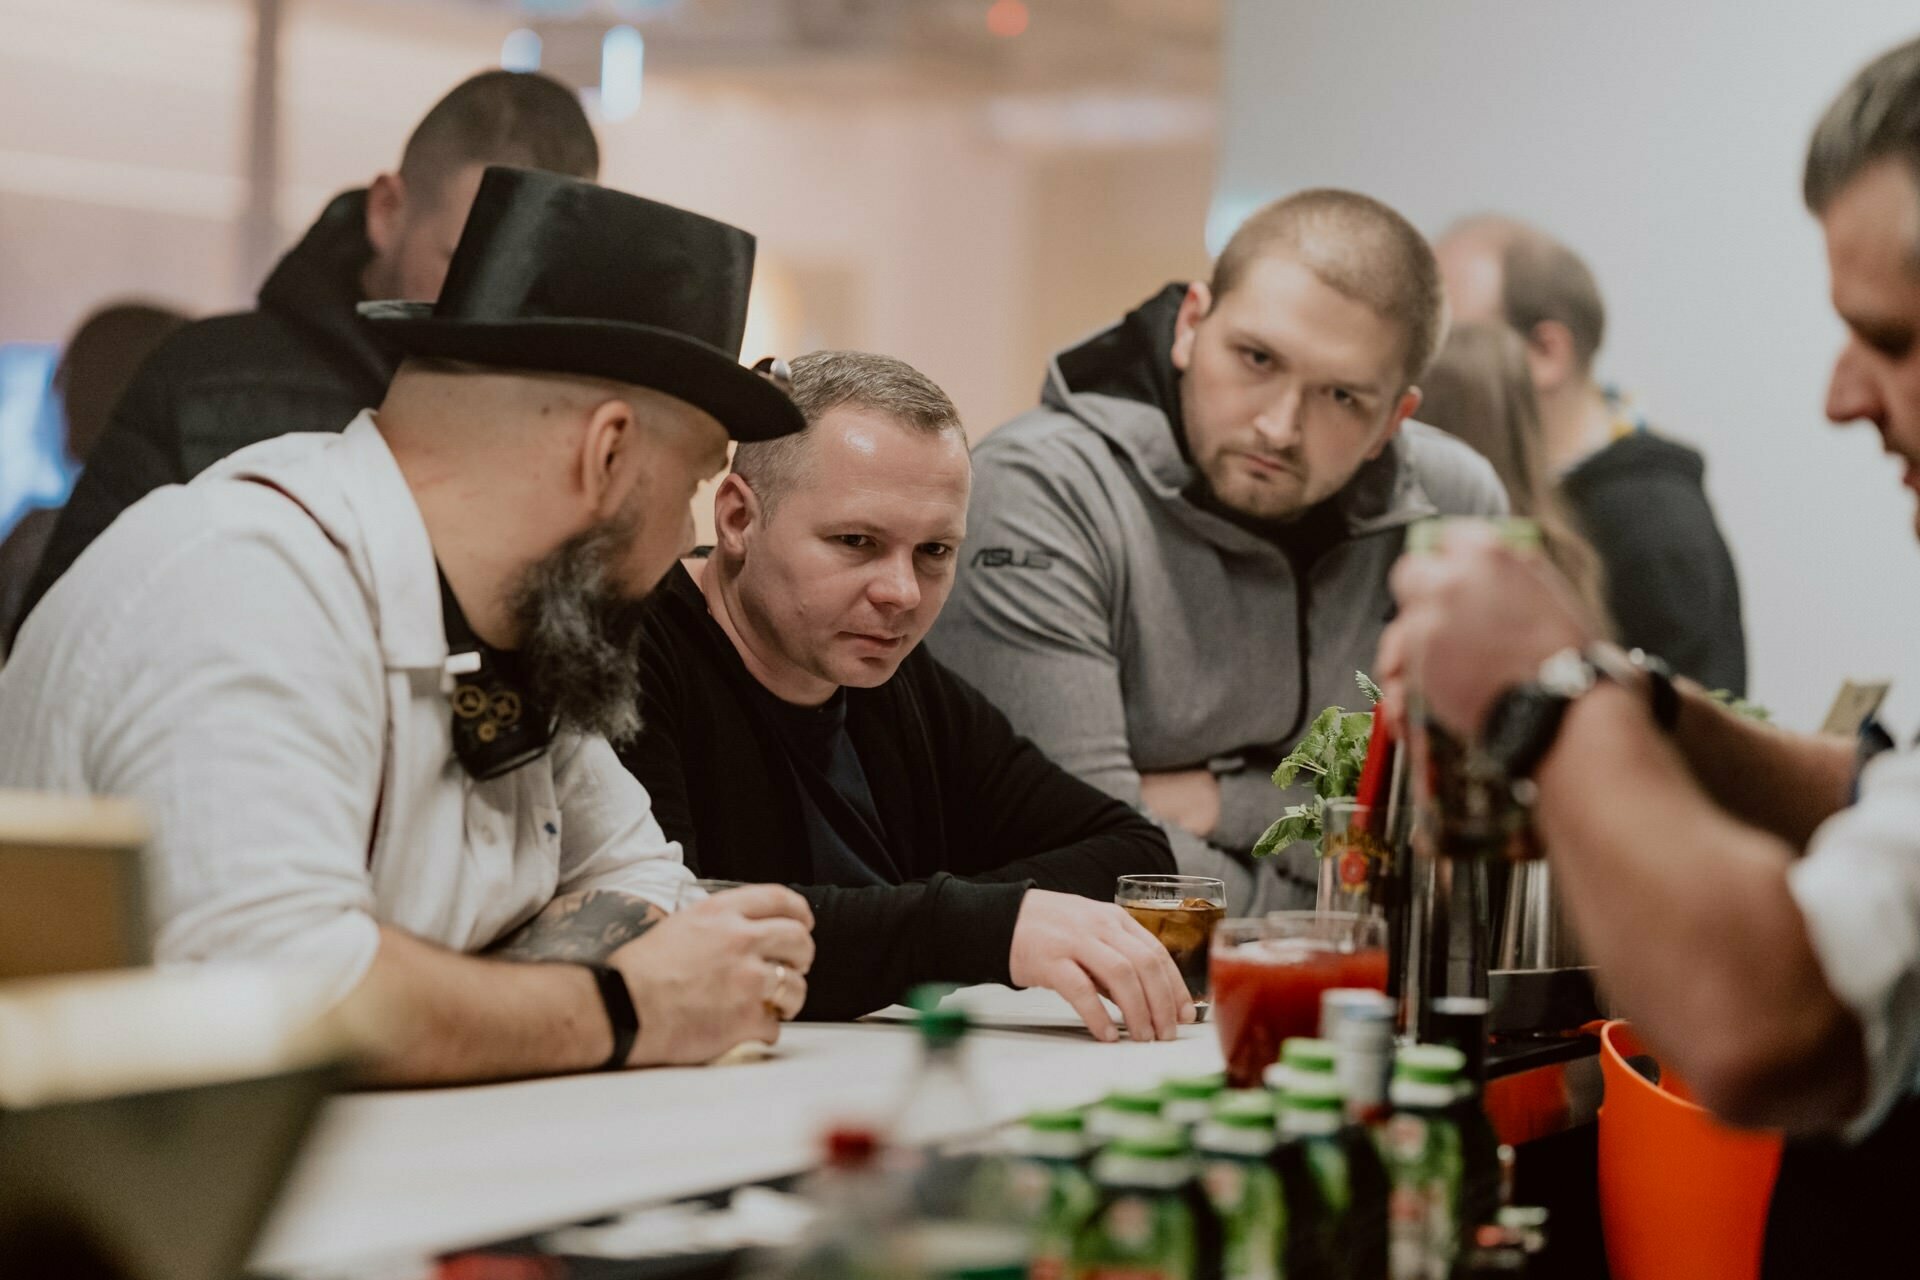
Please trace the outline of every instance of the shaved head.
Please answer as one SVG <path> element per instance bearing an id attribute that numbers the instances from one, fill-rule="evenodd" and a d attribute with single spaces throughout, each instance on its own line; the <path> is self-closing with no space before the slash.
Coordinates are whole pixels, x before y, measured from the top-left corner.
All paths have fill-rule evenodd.
<path id="1" fill-rule="evenodd" d="M 1415 383 L 1437 350 L 1445 327 L 1445 305 L 1438 267 L 1431 248 L 1413 225 L 1384 203 L 1356 192 L 1315 188 L 1275 201 L 1250 216 L 1235 233 L 1215 263 L 1210 289 L 1215 305 L 1240 283 L 1253 264 L 1269 254 L 1282 251 L 1297 260 L 1325 285 L 1393 323 L 1403 333 L 1405 382 Z"/>

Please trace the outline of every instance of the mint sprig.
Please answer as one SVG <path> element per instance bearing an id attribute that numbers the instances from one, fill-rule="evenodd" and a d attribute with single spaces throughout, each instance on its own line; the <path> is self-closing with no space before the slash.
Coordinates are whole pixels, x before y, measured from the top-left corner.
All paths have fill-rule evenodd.
<path id="1" fill-rule="evenodd" d="M 1271 777 L 1275 787 L 1290 788 L 1303 774 L 1313 778 L 1313 793 L 1307 801 L 1288 806 L 1254 846 L 1253 857 L 1266 857 L 1297 841 L 1318 842 L 1323 834 L 1325 801 L 1355 795 L 1372 732 L 1372 712 L 1352 712 L 1335 705 L 1318 714 L 1294 749 L 1281 761 Z M 1356 672 L 1356 684 L 1370 704 L 1377 704 L 1382 696 L 1379 687 L 1362 672 Z"/>

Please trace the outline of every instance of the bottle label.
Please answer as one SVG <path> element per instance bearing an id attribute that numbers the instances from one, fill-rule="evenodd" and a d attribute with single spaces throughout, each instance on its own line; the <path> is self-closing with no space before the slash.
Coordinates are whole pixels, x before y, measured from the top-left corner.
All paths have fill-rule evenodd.
<path id="1" fill-rule="evenodd" d="M 1238 1210 L 1244 1197 L 1246 1186 L 1245 1173 L 1237 1161 L 1220 1160 L 1207 1163 L 1202 1174 L 1202 1182 L 1212 1204 L 1223 1216 Z"/>
<path id="2" fill-rule="evenodd" d="M 1138 1249 L 1150 1244 L 1153 1235 L 1154 1221 L 1153 1206 L 1142 1197 L 1128 1196 L 1115 1200 L 1108 1211 L 1104 1225 L 1110 1242 L 1124 1249 Z"/>

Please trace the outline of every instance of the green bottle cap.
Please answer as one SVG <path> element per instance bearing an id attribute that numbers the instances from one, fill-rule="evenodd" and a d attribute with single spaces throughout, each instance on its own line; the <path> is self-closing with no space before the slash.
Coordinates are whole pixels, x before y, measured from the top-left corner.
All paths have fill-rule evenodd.
<path id="1" fill-rule="evenodd" d="M 1226 1115 L 1231 1111 L 1237 1115 L 1263 1115 L 1269 1122 L 1273 1121 L 1273 1109 L 1279 1105 L 1272 1092 L 1263 1088 L 1230 1088 L 1213 1101 L 1213 1115 Z"/>
<path id="2" fill-rule="evenodd" d="M 1072 1110 L 1033 1112 L 1024 1118 L 1026 1127 L 1032 1131 L 1056 1133 L 1083 1133 L 1085 1129 L 1085 1117 L 1080 1111 Z"/>
<path id="3" fill-rule="evenodd" d="M 1115 1138 L 1106 1148 L 1107 1154 L 1138 1159 L 1178 1159 L 1189 1154 L 1189 1143 L 1183 1132 L 1172 1126 L 1161 1126 L 1150 1131 Z"/>
<path id="4" fill-rule="evenodd" d="M 1273 1095 L 1264 1090 L 1245 1090 L 1224 1094 L 1216 1102 L 1211 1114 L 1215 1122 L 1234 1127 L 1273 1128 L 1277 1108 Z"/>
<path id="5" fill-rule="evenodd" d="M 1328 1076 L 1296 1077 L 1288 1086 L 1280 1101 L 1283 1108 L 1304 1111 L 1341 1111 L 1344 1106 L 1344 1092 L 1335 1080 Z"/>
<path id="6" fill-rule="evenodd" d="M 1538 524 L 1530 519 L 1519 517 L 1488 518 L 1450 516 L 1425 519 L 1413 524 L 1407 531 L 1405 550 L 1411 554 L 1426 554 L 1436 551 L 1444 541 L 1448 529 L 1468 525 L 1476 525 L 1490 529 L 1502 544 L 1515 551 L 1539 551 L 1542 546 L 1542 537 Z"/>
<path id="7" fill-rule="evenodd" d="M 914 986 L 909 992 L 905 1001 L 906 1006 L 918 1012 L 922 1012 L 938 1007 L 944 999 L 958 989 L 953 983 L 924 983 Z"/>
<path id="8" fill-rule="evenodd" d="M 1400 1051 L 1396 1059 L 1394 1070 L 1395 1079 L 1424 1084 L 1450 1085 L 1457 1082 L 1465 1068 L 1465 1056 L 1457 1049 L 1445 1045 L 1417 1044 Z"/>
<path id="9" fill-rule="evenodd" d="M 1210 1101 L 1224 1089 L 1225 1083 L 1224 1074 L 1217 1073 L 1203 1076 L 1169 1078 L 1162 1087 L 1163 1098 L 1198 1101 Z"/>
<path id="10" fill-rule="evenodd" d="M 1335 1046 L 1330 1041 L 1307 1037 L 1291 1037 L 1282 1043 L 1281 1062 L 1294 1073 L 1323 1074 L 1335 1072 L 1336 1056 Z"/>
<path id="11" fill-rule="evenodd" d="M 1157 1117 L 1162 1110 L 1162 1096 L 1156 1091 L 1116 1091 L 1107 1095 L 1101 1105 L 1110 1110 Z"/>
<path id="12" fill-rule="evenodd" d="M 918 1018 L 918 1026 L 923 1043 L 930 1045 L 946 1045 L 954 1043 L 963 1038 L 969 1026 L 968 1015 L 961 1009 L 937 1007 L 921 1009 Z"/>

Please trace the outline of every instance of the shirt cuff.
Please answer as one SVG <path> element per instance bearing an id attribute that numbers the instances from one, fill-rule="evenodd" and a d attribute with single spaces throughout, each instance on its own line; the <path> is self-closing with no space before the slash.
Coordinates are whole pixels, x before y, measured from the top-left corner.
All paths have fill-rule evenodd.
<path id="1" fill-rule="evenodd" d="M 1867 838 L 1855 809 L 1836 817 L 1816 836 L 1813 850 L 1789 870 L 1789 887 L 1807 927 L 1809 938 L 1828 986 L 1853 1013 L 1862 1028 L 1868 1080 L 1867 1103 L 1844 1128 L 1845 1139 L 1855 1143 L 1875 1129 L 1895 1103 L 1913 1088 L 1920 1030 L 1920 937 L 1915 936 L 1911 886 L 1883 859 L 1857 855 L 1853 840 Z"/>

